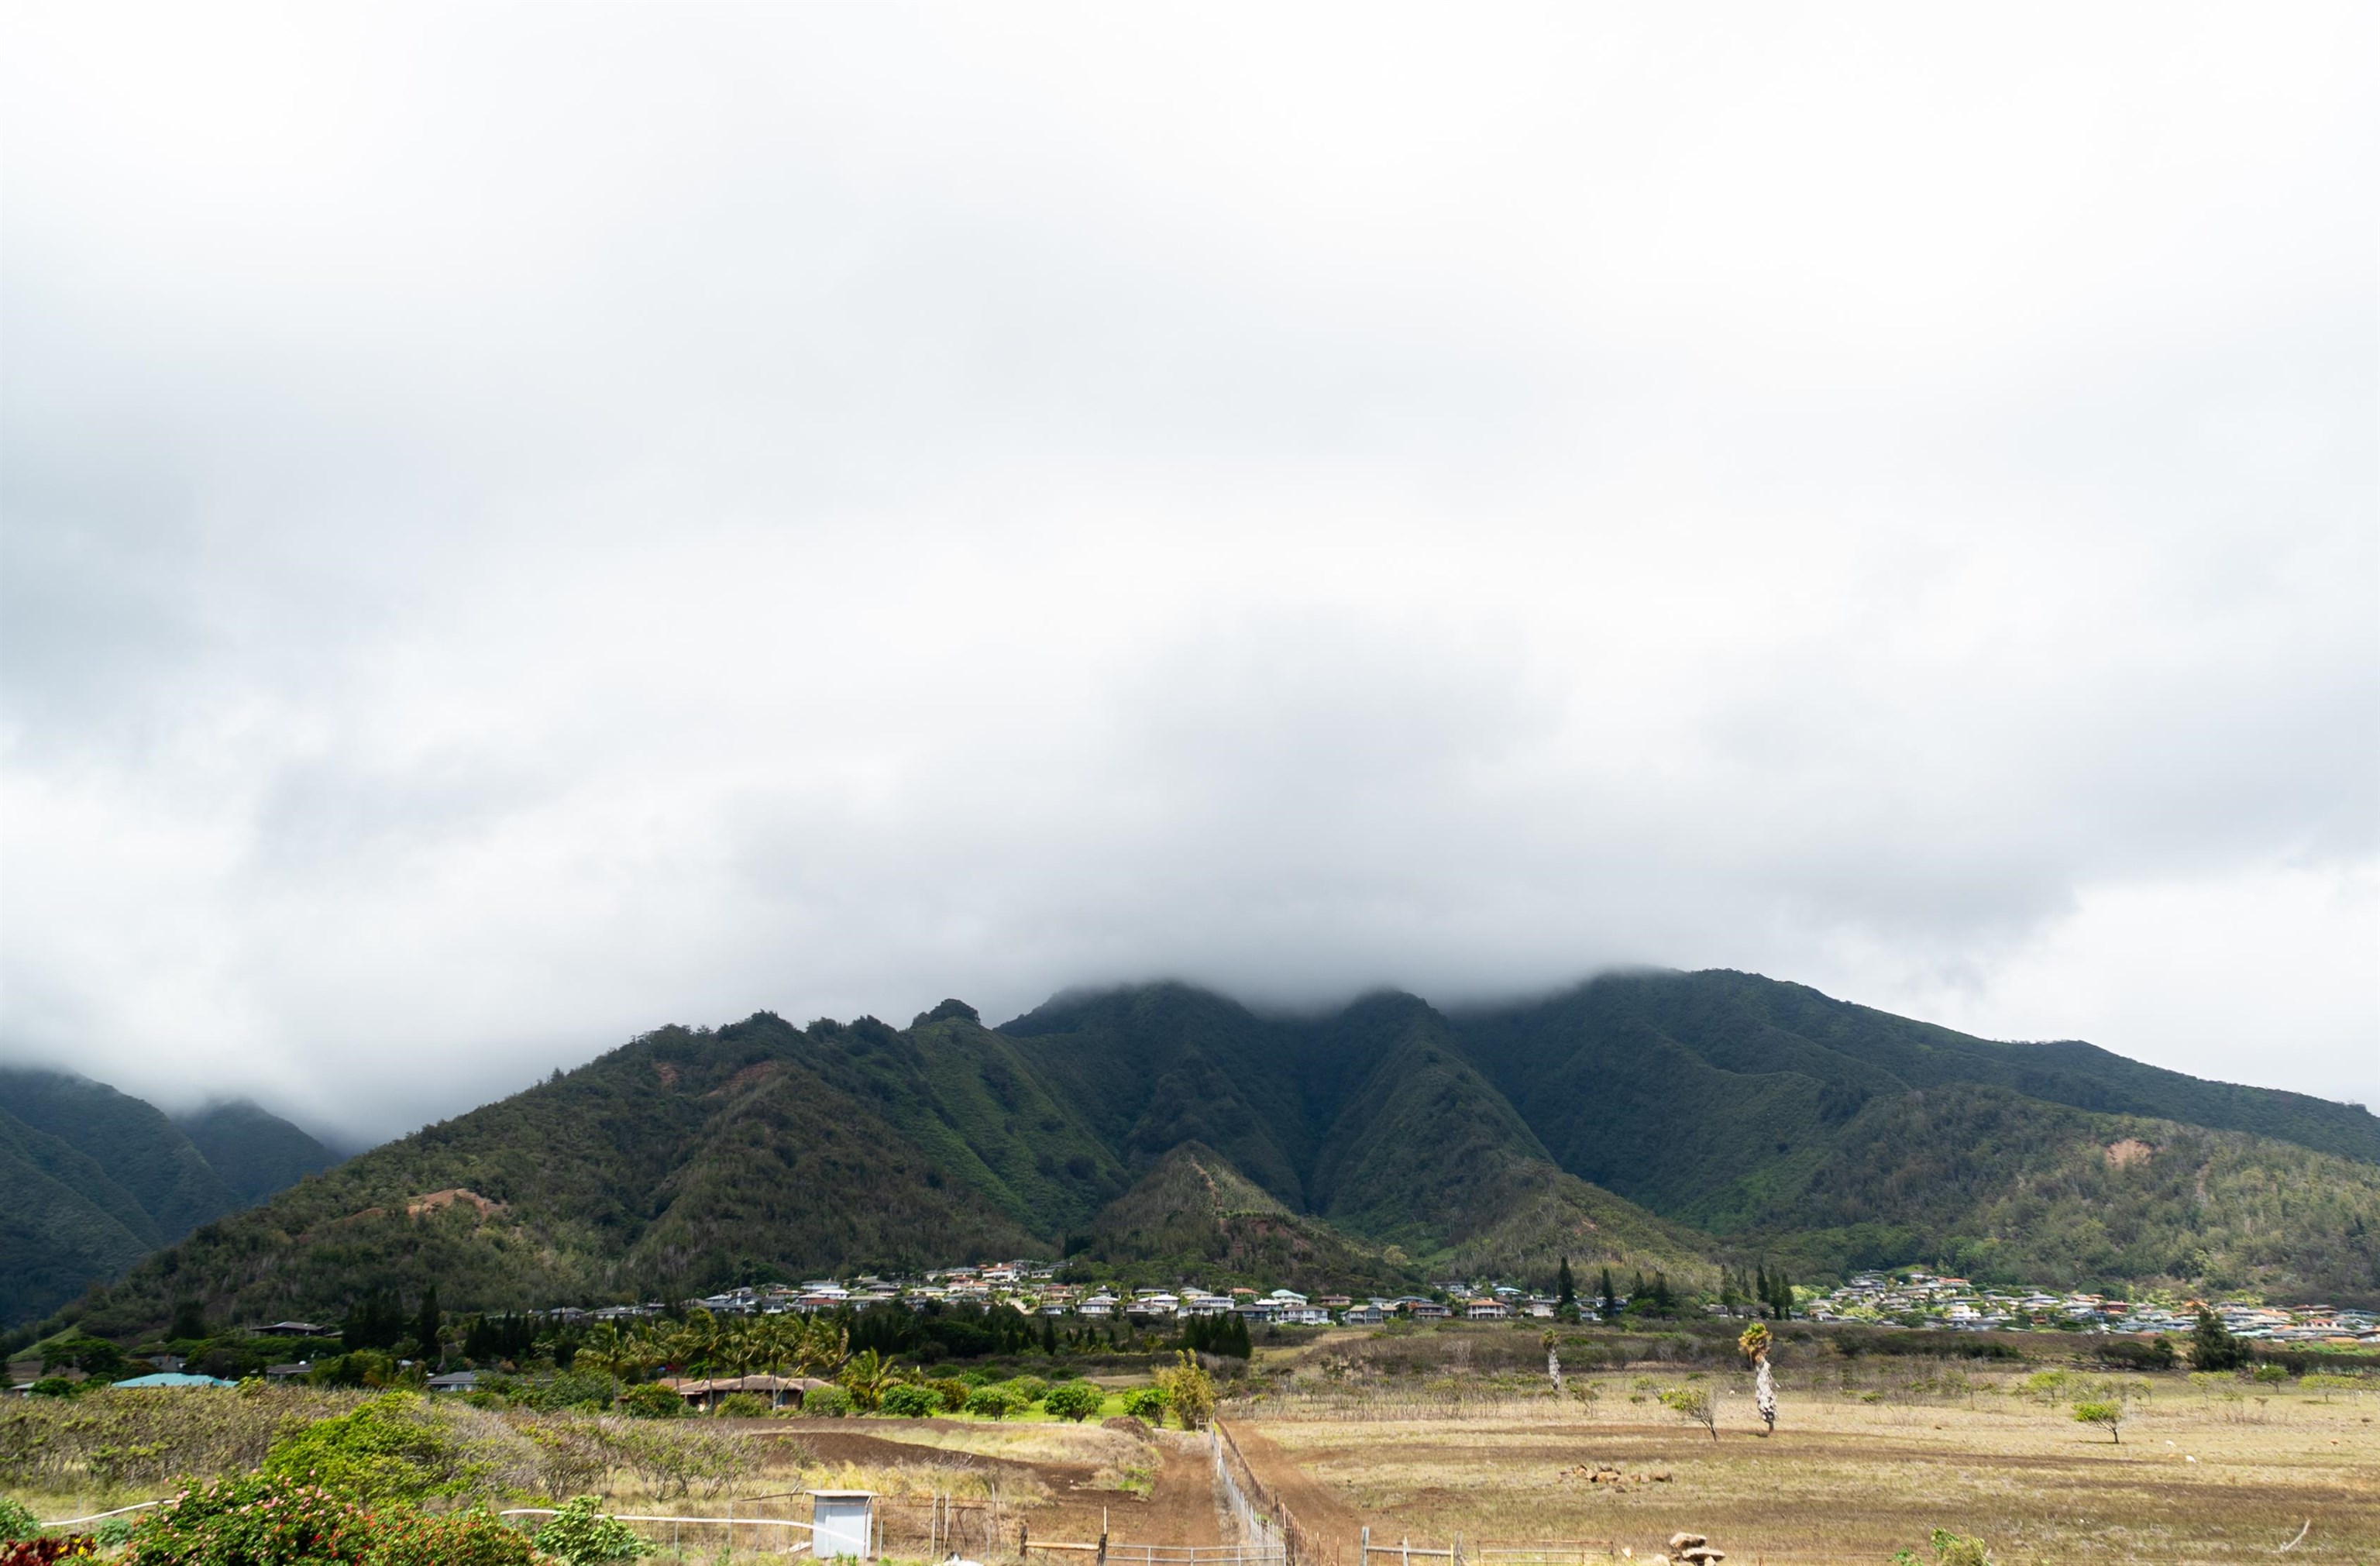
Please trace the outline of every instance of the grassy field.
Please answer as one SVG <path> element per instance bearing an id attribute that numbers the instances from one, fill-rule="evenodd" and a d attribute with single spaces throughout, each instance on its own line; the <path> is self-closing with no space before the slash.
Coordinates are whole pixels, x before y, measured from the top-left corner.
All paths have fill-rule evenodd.
<path id="1" fill-rule="evenodd" d="M 1595 1399 L 1516 1398 L 1501 1408 L 1466 1402 L 1437 1415 L 1393 1404 L 1368 1411 L 1361 1399 L 1246 1420 L 1252 1463 L 1311 1527 L 1341 1540 L 1342 1562 L 1356 1566 L 1352 1531 L 1368 1524 L 1375 1542 L 1443 1545 L 1459 1534 L 1472 1556 L 1483 1546 L 1559 1542 L 1573 1559 L 1645 1558 L 1678 1529 L 1704 1533 L 1736 1562 L 1889 1561 L 1902 1548 L 1929 1562 L 1934 1528 L 1983 1538 L 1998 1562 L 2229 1562 L 2271 1556 L 2310 1523 L 2288 1560 L 2380 1562 L 2380 1391 L 2303 1390 L 2172 1375 L 2121 1378 L 2130 1406 L 2120 1442 L 2071 1418 L 2070 1399 L 2091 1384 L 2043 1384 L 2025 1374 L 1912 1376 L 1872 1370 L 1787 1378 L 1776 1436 L 1763 1439 L 1743 1378 L 1708 1373 L 1694 1383 L 1717 1393 L 1717 1438 L 1663 1409 L 1657 1393 L 1683 1378 L 1617 1374 L 1572 1379 Z"/>

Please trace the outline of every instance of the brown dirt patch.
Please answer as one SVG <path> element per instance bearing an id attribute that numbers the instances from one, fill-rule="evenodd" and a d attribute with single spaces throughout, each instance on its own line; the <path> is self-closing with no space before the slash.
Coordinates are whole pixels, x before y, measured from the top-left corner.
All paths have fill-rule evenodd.
<path id="1" fill-rule="evenodd" d="M 1260 1430 L 1246 1423 L 1234 1421 L 1228 1429 L 1243 1458 L 1274 1500 L 1286 1507 L 1304 1529 L 1318 1542 L 1336 1542 L 1343 1552 L 1358 1548 L 1364 1519 L 1298 1461 Z"/>
<path id="2" fill-rule="evenodd" d="M 407 1199 L 406 1210 L 408 1217 L 419 1217 L 427 1212 L 435 1211 L 459 1203 L 471 1206 L 484 1218 L 504 1210 L 504 1204 L 488 1198 L 466 1188 L 457 1187 L 442 1190 Z"/>

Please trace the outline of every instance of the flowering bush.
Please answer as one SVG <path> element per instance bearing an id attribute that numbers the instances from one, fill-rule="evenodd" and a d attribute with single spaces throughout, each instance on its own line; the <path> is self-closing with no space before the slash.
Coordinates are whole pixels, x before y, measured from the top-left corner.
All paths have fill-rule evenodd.
<path id="1" fill-rule="evenodd" d="M 85 1535 L 27 1539 L 0 1547 L 0 1566 L 47 1566 L 55 1561 L 96 1559 L 97 1546 L 93 1536 Z"/>
<path id="2" fill-rule="evenodd" d="M 374 1510 L 317 1486 L 284 1478 L 258 1476 L 235 1479 L 185 1492 L 136 1524 L 124 1560 L 130 1566 L 530 1566 L 533 1553 L 528 1539 L 484 1511 L 436 1516 L 398 1506 Z"/>

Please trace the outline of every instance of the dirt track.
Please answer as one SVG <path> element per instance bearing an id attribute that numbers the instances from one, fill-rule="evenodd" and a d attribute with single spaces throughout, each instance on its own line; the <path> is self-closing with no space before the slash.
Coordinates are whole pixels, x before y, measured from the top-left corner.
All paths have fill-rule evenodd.
<path id="1" fill-rule="evenodd" d="M 1363 1520 L 1354 1510 L 1335 1495 L 1294 1458 L 1252 1424 L 1234 1420 L 1228 1428 L 1243 1458 L 1273 1499 L 1284 1506 L 1318 1543 L 1335 1543 L 1350 1558 L 1360 1543 Z"/>

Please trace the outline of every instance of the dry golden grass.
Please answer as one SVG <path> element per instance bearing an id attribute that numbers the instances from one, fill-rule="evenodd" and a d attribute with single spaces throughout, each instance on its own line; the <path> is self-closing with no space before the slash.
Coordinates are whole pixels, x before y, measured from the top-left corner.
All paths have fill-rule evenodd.
<path id="1" fill-rule="evenodd" d="M 1383 1541 L 1483 1544 L 1560 1541 L 1592 1560 L 1631 1546 L 1641 1560 L 1677 1529 L 1704 1533 L 1735 1562 L 1886 1561 L 1903 1548 L 1930 1561 L 1926 1540 L 1937 1526 L 1984 1538 L 2002 1566 L 2036 1562 L 2226 1562 L 2269 1556 L 2312 1521 L 2291 1561 L 2371 1561 L 2380 1551 L 2380 1395 L 2194 1385 L 2185 1377 L 2127 1378 L 2136 1398 L 2119 1445 L 2072 1420 L 2066 1402 L 2024 1394 L 2021 1378 L 1975 1378 L 1949 1392 L 1828 1378 L 1785 1388 L 1778 1435 L 1761 1439 L 1747 1391 L 1733 1377 L 1705 1378 L 1720 1394 L 1718 1440 L 1670 1416 L 1652 1398 L 1651 1378 L 1600 1376 L 1593 1403 L 1518 1401 L 1493 1416 L 1398 1420 L 1266 1417 L 1258 1426 Z M 1667 1482 L 1593 1485 L 1572 1470 L 1605 1464 Z"/>

